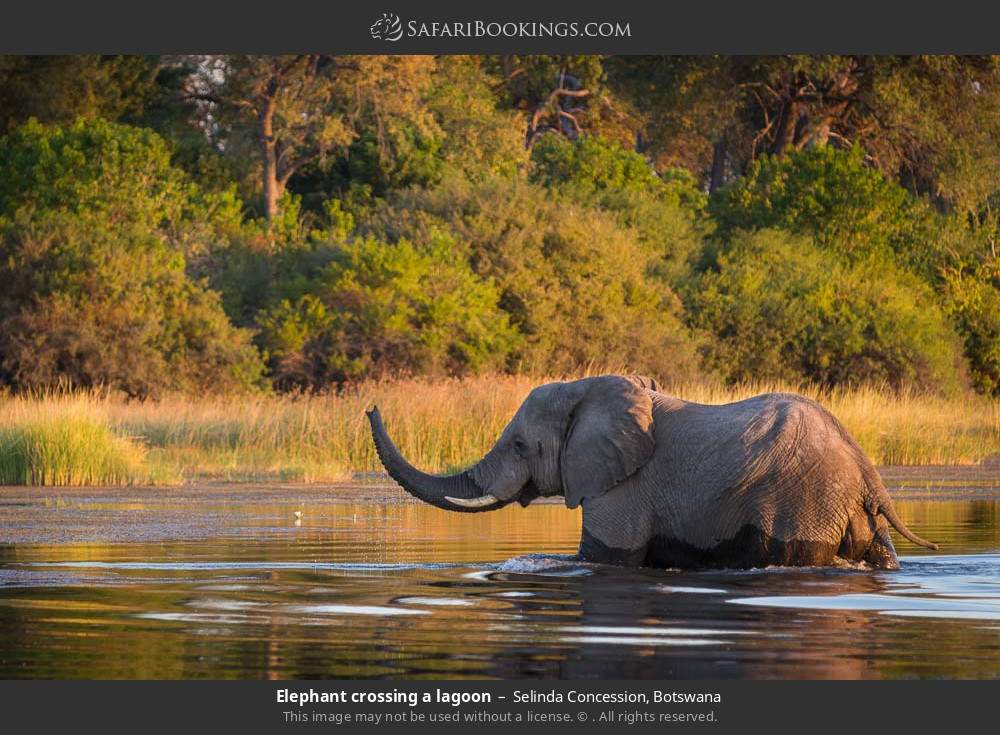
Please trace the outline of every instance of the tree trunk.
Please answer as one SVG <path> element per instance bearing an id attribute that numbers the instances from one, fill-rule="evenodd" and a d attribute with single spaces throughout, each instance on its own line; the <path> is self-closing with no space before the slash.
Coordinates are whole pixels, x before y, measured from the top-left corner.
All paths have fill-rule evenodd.
<path id="1" fill-rule="evenodd" d="M 823 118 L 820 122 L 816 124 L 808 137 L 804 142 L 804 147 L 816 148 L 826 146 L 828 143 L 830 135 L 831 121 L 829 118 Z"/>
<path id="2" fill-rule="evenodd" d="M 800 111 L 800 102 L 789 98 L 783 106 L 771 152 L 775 156 L 781 157 L 792 145 L 795 138 Z"/>
<path id="3" fill-rule="evenodd" d="M 264 208 L 265 214 L 268 220 L 274 220 L 278 213 L 278 201 L 281 195 L 280 188 L 276 175 L 274 149 L 265 152 L 265 160 L 263 176 L 263 192 Z"/>
<path id="4" fill-rule="evenodd" d="M 719 141 L 714 144 L 709 189 L 710 195 L 725 183 L 725 179 L 726 147 L 724 142 Z"/>
<path id="5" fill-rule="evenodd" d="M 273 129 L 274 104 L 273 100 L 268 100 L 262 108 L 259 117 L 259 139 L 262 155 L 263 199 L 265 215 L 269 221 L 274 219 L 278 213 L 278 201 L 281 196 L 283 188 L 279 180 L 276 146 Z"/>

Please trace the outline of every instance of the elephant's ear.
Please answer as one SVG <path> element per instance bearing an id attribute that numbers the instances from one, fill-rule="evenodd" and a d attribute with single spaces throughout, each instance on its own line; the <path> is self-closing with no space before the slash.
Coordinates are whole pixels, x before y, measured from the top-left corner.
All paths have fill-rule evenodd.
<path id="1" fill-rule="evenodd" d="M 652 414 L 652 399 L 644 386 L 633 379 L 617 376 L 603 376 L 577 381 L 583 393 L 572 410 L 560 459 L 561 478 L 567 506 L 574 509 L 584 500 L 604 493 L 633 474 L 648 461 L 654 450 L 654 424 Z"/>
<path id="2" fill-rule="evenodd" d="M 655 379 L 636 374 L 632 374 L 624 377 L 638 386 L 643 389 L 648 389 L 657 392 L 661 391 L 658 383 Z"/>

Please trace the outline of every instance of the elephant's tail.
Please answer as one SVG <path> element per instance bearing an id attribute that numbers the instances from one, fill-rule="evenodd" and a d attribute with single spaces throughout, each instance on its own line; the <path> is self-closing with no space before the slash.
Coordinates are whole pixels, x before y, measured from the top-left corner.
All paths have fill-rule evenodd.
<path id="1" fill-rule="evenodd" d="M 899 517 L 884 485 L 873 466 L 866 474 L 866 480 L 871 494 L 868 503 L 868 510 L 874 517 L 881 513 L 895 530 L 906 539 L 915 544 L 933 550 L 938 550 L 938 545 L 922 538 L 911 532 Z"/>
<path id="2" fill-rule="evenodd" d="M 909 530 L 898 516 L 894 508 L 891 504 L 885 505 L 880 504 L 879 509 L 882 514 L 898 533 L 911 542 L 920 546 L 933 550 L 938 550 L 939 546 L 935 543 L 926 540 L 918 536 Z"/>

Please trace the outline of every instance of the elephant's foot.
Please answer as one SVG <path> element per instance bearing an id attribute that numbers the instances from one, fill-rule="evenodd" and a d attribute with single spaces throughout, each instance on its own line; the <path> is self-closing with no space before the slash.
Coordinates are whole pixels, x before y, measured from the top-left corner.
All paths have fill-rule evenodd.
<path id="1" fill-rule="evenodd" d="M 880 523 L 868 548 L 862 560 L 875 568 L 883 570 L 897 570 L 901 568 L 890 536 L 889 531 L 884 519 L 880 519 Z"/>
<path id="2" fill-rule="evenodd" d="M 860 513 L 851 518 L 837 555 L 849 561 L 862 562 L 875 569 L 886 570 L 898 570 L 900 566 L 890 535 L 887 520 L 882 516 L 874 517 L 866 513 Z"/>

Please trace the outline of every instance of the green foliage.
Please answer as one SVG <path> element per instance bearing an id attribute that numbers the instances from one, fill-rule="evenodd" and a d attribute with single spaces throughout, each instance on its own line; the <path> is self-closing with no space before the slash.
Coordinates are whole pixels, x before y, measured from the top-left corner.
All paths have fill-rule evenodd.
<path id="1" fill-rule="evenodd" d="M 3 142 L 0 163 L 6 175 L 0 183 L 0 212 L 12 213 L 20 209 L 43 211 L 58 208 L 72 212 L 98 214 L 107 219 L 152 228 L 179 221 L 187 199 L 183 174 L 170 166 L 168 149 L 164 142 L 150 131 L 99 121 L 79 119 L 68 127 L 45 126 L 33 120 L 13 131 Z"/>
<path id="2" fill-rule="evenodd" d="M 427 107 L 432 113 L 440 131 L 440 158 L 449 167 L 472 177 L 482 174 L 512 176 L 526 163 L 527 154 L 524 148 L 524 132 L 519 116 L 508 110 L 501 109 L 493 89 L 499 81 L 483 69 L 482 61 L 474 57 L 440 57 L 426 100 Z"/>
<path id="3" fill-rule="evenodd" d="M 984 227 L 972 232 L 956 218 L 943 216 L 864 163 L 864 156 L 858 147 L 846 152 L 823 146 L 780 158 L 766 157 L 752 165 L 748 174 L 720 192 L 713 200 L 712 209 L 722 233 L 732 233 L 742 229 L 772 227 L 813 237 L 816 243 L 845 262 L 880 272 L 909 271 L 937 290 L 934 309 L 945 309 L 963 338 L 971 381 L 980 392 L 996 393 L 1000 371 L 1000 343 L 996 313 L 999 302 L 997 278 L 977 254 L 989 232 Z M 887 291 L 902 284 L 896 275 L 886 286 Z"/>
<path id="4" fill-rule="evenodd" d="M 403 239 L 391 245 L 373 237 L 349 239 L 320 247 L 315 255 L 328 261 L 309 279 L 296 284 L 306 292 L 293 299 L 285 298 L 264 311 L 258 319 L 262 343 L 270 358 L 276 384 L 281 388 L 319 388 L 332 383 L 391 374 L 412 373 L 436 375 L 463 374 L 500 369 L 517 340 L 505 314 L 497 308 L 498 293 L 489 280 L 475 276 L 464 261 L 455 259 L 456 242 L 437 232 L 420 248 Z"/>
<path id="5" fill-rule="evenodd" d="M 810 236 L 820 245 L 855 261 L 873 257 L 890 261 L 898 255 L 926 274 L 930 271 L 932 257 L 926 252 L 935 240 L 936 230 L 933 214 L 918 200 L 911 197 L 904 189 L 864 163 L 864 153 L 858 148 L 843 152 L 828 145 L 789 154 L 782 158 L 766 156 L 753 163 L 747 173 L 713 198 L 711 210 L 723 234 L 740 229 L 776 228 Z"/>
<path id="6" fill-rule="evenodd" d="M 692 284 L 686 295 L 693 322 L 714 336 L 703 352 L 708 365 L 733 382 L 769 380 L 810 381 L 829 386 L 885 383 L 896 389 L 907 387 L 948 391 L 958 389 L 962 383 L 957 339 L 930 289 L 916 277 L 888 265 L 875 269 L 870 264 L 850 265 L 804 238 L 764 229 L 754 234 L 736 233 L 728 246 L 717 256 L 717 268 L 706 272 Z"/>
<path id="7" fill-rule="evenodd" d="M 290 186 L 302 194 L 307 210 L 319 211 L 327 197 L 342 197 L 352 188 L 365 187 L 380 196 L 391 190 L 413 186 L 435 186 L 449 170 L 474 178 L 483 175 L 513 175 L 527 162 L 523 130 L 517 115 L 500 108 L 491 87 L 497 81 L 482 68 L 481 61 L 473 57 L 442 57 L 436 60 L 423 82 L 418 100 L 396 107 L 393 123 L 388 129 L 378 120 L 357 135 L 343 154 L 334 158 L 328 167 L 310 169 L 292 179 Z M 394 85 L 406 83 L 406 79 L 389 78 L 379 96 L 387 98 L 398 93 Z M 391 146 L 385 139 L 391 135 Z"/>
<path id="8" fill-rule="evenodd" d="M 219 193 L 205 194 L 177 168 L 171 165 L 168 145 L 152 131 L 100 120 L 79 119 L 67 126 L 45 126 L 32 119 L 0 141 L 0 216 L 10 217 L 19 211 L 28 215 L 53 210 L 94 217 L 121 226 L 158 232 L 182 249 L 197 252 L 205 240 L 239 230 L 242 221 L 241 205 L 232 188 Z"/>
<path id="9" fill-rule="evenodd" d="M 810 380 L 833 386 L 873 382 L 949 391 L 967 380 L 982 393 L 1000 395 L 1000 282 L 995 259 L 1000 61 L 987 57 L 652 57 L 544 56 L 448 57 L 303 55 L 227 57 L 0 57 L 0 317 L 0 384 L 20 389 L 67 384 L 112 386 L 132 395 L 255 389 L 314 390 L 397 374 L 462 375 L 500 371 L 547 374 L 625 368 L 681 382 L 711 373 L 732 380 Z M 262 199 L 259 218 L 243 206 Z"/>
<path id="10" fill-rule="evenodd" d="M 170 165 L 164 144 L 154 134 L 125 126 L 80 120 L 67 128 L 49 128 L 30 121 L 0 143 L 0 283 L 0 382 L 20 388 L 41 388 L 62 384 L 114 387 L 136 396 L 171 390 L 195 391 L 244 389 L 260 385 L 262 366 L 245 332 L 233 328 L 219 305 L 218 295 L 187 277 L 182 246 L 189 235 L 211 229 L 200 192 Z"/>
<path id="11" fill-rule="evenodd" d="M 134 227 L 114 227 L 101 218 L 58 213 L 28 221 L 18 220 L 0 231 L 0 280 L 7 285 L 0 297 L 0 382 L 24 389 L 70 385 L 79 387 L 108 386 L 138 397 L 168 391 L 224 391 L 252 389 L 261 383 L 262 366 L 246 332 L 232 327 L 221 308 L 217 294 L 186 277 L 183 257 L 156 235 Z"/>
<path id="12" fill-rule="evenodd" d="M 584 366 L 624 368 L 656 374 L 665 379 L 686 379 L 697 373 L 691 336 L 679 319 L 680 303 L 667 283 L 654 274 L 660 254 L 609 214 L 556 197 L 546 189 L 516 180 L 493 178 L 474 185 L 454 177 L 433 190 L 411 190 L 399 193 L 374 214 L 365 227 L 390 239 L 405 237 L 419 242 L 436 229 L 449 230 L 464 247 L 464 253 L 478 275 L 492 279 L 500 290 L 500 305 L 524 340 L 511 357 L 510 368 L 531 372 L 571 372 Z"/>
<path id="13" fill-rule="evenodd" d="M 988 395 L 1000 396 L 1000 261 L 994 255 L 968 268 L 959 267 L 947 270 L 944 276 L 946 301 L 946 306 L 955 319 L 964 341 L 972 380 L 977 390 Z"/>
<path id="14" fill-rule="evenodd" d="M 155 83 L 158 61 L 155 57 L 133 56 L 104 56 L 79 54 L 62 56 L 0 56 L 0 135 L 35 117 L 45 123 L 68 123 L 79 117 L 91 119 L 100 118 L 115 120 L 132 119 L 142 114 L 149 103 L 157 97 L 158 89 Z"/>
<path id="15" fill-rule="evenodd" d="M 247 174 L 257 178 L 256 192 L 263 198 L 261 213 L 271 220 L 278 214 L 280 197 L 288 190 L 306 196 L 306 206 L 312 210 L 322 196 L 336 193 L 325 179 L 330 166 L 342 183 L 358 179 L 379 189 L 394 182 L 422 181 L 438 165 L 433 156 L 439 129 L 423 102 L 437 62 L 430 56 L 331 56 L 319 53 L 277 56 L 235 55 L 202 57 L 184 90 L 207 103 L 197 109 L 203 129 L 212 133 L 229 156 L 240 159 L 253 155 L 259 166 Z"/>
<path id="16" fill-rule="evenodd" d="M 597 191 L 644 191 L 661 188 L 663 184 L 651 166 L 641 155 L 604 142 L 591 136 L 584 136 L 575 143 L 553 133 L 540 137 L 533 147 L 532 158 L 535 165 L 535 180 L 546 185 L 560 185 L 571 188 L 576 194 L 590 195 Z"/>
<path id="17" fill-rule="evenodd" d="M 575 142 L 550 134 L 538 139 L 532 150 L 533 167 L 532 178 L 578 204 L 607 211 L 624 227 L 632 229 L 639 240 L 656 251 L 663 259 L 653 267 L 676 288 L 688 275 L 691 262 L 701 251 L 704 239 L 711 228 L 706 216 L 707 195 L 698 188 L 694 179 L 685 169 L 671 169 L 658 175 L 645 159 L 638 154 L 587 135 Z"/>
<path id="18" fill-rule="evenodd" d="M 594 201 L 611 209 L 622 198 L 642 194 L 659 204 L 683 208 L 690 215 L 700 215 L 705 212 L 708 200 L 704 192 L 698 188 L 695 178 L 685 169 L 673 168 L 658 173 L 643 156 L 635 152 L 591 136 L 584 136 L 575 142 L 550 134 L 539 139 L 532 148 L 533 173 L 532 180 L 558 190 L 582 201 Z"/>
<path id="19" fill-rule="evenodd" d="M 859 147 L 865 151 L 870 165 L 917 194 L 932 196 L 937 203 L 965 212 L 972 211 L 996 188 L 1000 143 L 1000 56 L 917 56 L 801 55 L 787 54 L 771 56 L 691 56 L 611 57 L 604 61 L 608 87 L 619 109 L 629 110 L 645 150 L 659 165 L 683 165 L 714 187 L 743 175 L 761 155 L 783 156 L 812 147 Z"/>

